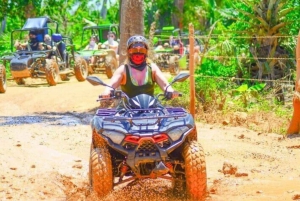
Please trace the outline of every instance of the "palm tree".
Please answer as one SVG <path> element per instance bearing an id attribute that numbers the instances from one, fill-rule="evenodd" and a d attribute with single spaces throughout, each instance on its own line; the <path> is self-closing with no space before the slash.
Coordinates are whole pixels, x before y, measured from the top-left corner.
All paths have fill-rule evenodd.
<path id="1" fill-rule="evenodd" d="M 285 15 L 294 10 L 294 8 L 283 8 L 288 2 L 288 0 L 258 0 L 254 1 L 246 0 L 240 0 L 233 5 L 235 8 L 230 12 L 239 14 L 235 16 L 238 21 L 242 21 L 249 26 L 245 31 L 248 36 L 252 36 L 252 40 L 250 42 L 250 51 L 256 62 L 256 66 L 253 67 L 258 70 L 254 72 L 254 76 L 259 79 L 265 78 L 270 79 L 278 79 L 284 76 L 285 68 L 289 65 L 284 61 L 277 58 L 288 57 L 287 52 L 282 48 L 281 43 L 283 41 L 281 37 L 282 35 L 281 30 L 290 23 L 285 21 Z M 234 5 L 240 5 L 238 7 Z"/>

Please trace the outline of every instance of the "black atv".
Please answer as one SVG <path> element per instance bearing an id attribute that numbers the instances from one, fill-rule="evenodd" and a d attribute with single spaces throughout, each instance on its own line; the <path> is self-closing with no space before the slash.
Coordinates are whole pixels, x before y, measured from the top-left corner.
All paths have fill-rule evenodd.
<path id="1" fill-rule="evenodd" d="M 58 33 L 58 24 L 47 17 L 38 17 L 36 18 L 28 18 L 22 28 L 12 31 L 11 36 L 11 51 L 13 53 L 2 58 L 2 59 L 10 62 L 10 70 L 13 78 L 19 86 L 20 85 L 25 84 L 25 78 L 31 77 L 32 78 L 45 78 L 50 86 L 55 86 L 59 80 L 60 76 L 62 80 L 66 80 L 67 76 L 74 73 L 78 81 L 84 81 L 88 72 L 88 66 L 84 59 L 79 56 L 76 57 L 74 53 L 72 42 L 69 38 L 65 37 Z M 28 36 L 28 34 L 32 33 L 36 36 L 35 41 L 37 49 L 33 49 L 31 45 L 31 41 L 24 41 L 26 45 L 21 45 L 22 40 Z M 46 34 L 53 36 L 50 50 L 45 43 L 44 38 Z M 19 45 L 15 45 L 17 41 Z M 17 47 L 17 51 L 13 50 Z"/>
<path id="2" fill-rule="evenodd" d="M 115 186 L 127 182 L 150 178 L 152 179 L 159 178 L 170 180 L 173 185 L 174 192 L 181 194 L 185 192 L 186 197 L 193 200 L 200 200 L 205 198 L 207 183 L 206 169 L 204 152 L 201 145 L 197 140 L 196 126 L 192 115 L 182 108 L 178 107 L 164 107 L 160 102 L 161 99 L 170 99 L 172 94 L 166 92 L 155 97 L 144 94 L 131 98 L 121 91 L 112 89 L 111 94 L 112 99 L 120 99 L 120 105 L 115 109 L 98 109 L 94 117 L 91 122 L 92 132 L 92 139 L 90 155 L 89 172 L 89 178 L 91 189 L 97 193 L 100 198 L 106 196 Z M 91 76 L 86 78 L 91 84 L 108 86 L 97 77 Z M 179 73 L 170 84 L 177 82 L 186 80 L 190 75 L 186 73 Z"/>

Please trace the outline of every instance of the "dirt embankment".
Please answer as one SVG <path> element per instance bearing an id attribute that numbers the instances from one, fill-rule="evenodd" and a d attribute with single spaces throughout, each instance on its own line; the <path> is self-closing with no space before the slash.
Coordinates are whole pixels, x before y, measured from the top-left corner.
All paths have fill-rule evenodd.
<path id="1" fill-rule="evenodd" d="M 96 196 L 89 192 L 87 173 L 88 175 L 89 148 L 91 141 L 91 133 L 89 122 L 98 104 L 96 100 L 101 91 L 102 87 L 95 87 L 86 82 L 79 83 L 74 78 L 67 82 L 60 82 L 56 87 L 49 87 L 41 80 L 32 80 L 28 79 L 26 86 L 18 86 L 12 82 L 8 81 L 8 88 L 6 94 L 0 94 L 0 137 L 1 141 L 0 158 L 0 200 L 90 200 L 96 200 Z M 218 125 L 210 125 L 198 123 L 199 139 L 205 151 L 208 182 L 208 200 L 218 201 L 229 200 L 242 200 L 247 201 L 260 200 L 264 201 L 275 200 L 300 200 L 300 135 L 284 139 L 281 135 L 266 133 L 259 133 L 240 127 L 234 127 Z M 170 182 L 158 179 L 156 180 L 147 180 L 130 185 L 118 186 L 105 200 L 185 200 L 184 197 L 173 197 Z M 98 75 L 105 80 L 104 75 Z"/>

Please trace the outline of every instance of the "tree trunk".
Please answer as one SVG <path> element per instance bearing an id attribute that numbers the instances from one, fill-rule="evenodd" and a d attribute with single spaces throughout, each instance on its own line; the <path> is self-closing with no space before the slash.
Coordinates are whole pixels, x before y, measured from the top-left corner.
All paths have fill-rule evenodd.
<path id="1" fill-rule="evenodd" d="M 34 5 L 33 6 L 32 2 L 28 3 L 24 8 L 25 15 L 25 19 L 31 18 L 32 17 L 36 17 L 36 13 Z"/>
<path id="2" fill-rule="evenodd" d="M 300 130 L 300 30 L 297 38 L 296 55 L 297 68 L 296 70 L 297 76 L 296 74 L 295 92 L 293 100 L 293 106 L 294 108 L 292 120 L 291 119 L 290 125 L 287 131 L 287 135 L 292 134 L 299 134 Z"/>
<path id="3" fill-rule="evenodd" d="M 2 20 L 1 25 L 1 29 L 0 34 L 3 34 L 6 28 L 6 21 L 7 17 L 5 16 Z"/>
<path id="4" fill-rule="evenodd" d="M 144 1 L 142 0 L 122 0 L 121 11 L 120 35 L 120 43 L 119 45 L 120 49 L 119 56 L 120 54 L 119 61 L 120 64 L 124 63 L 125 59 L 127 58 L 127 54 L 126 45 L 128 38 L 134 35 L 144 35 Z"/>

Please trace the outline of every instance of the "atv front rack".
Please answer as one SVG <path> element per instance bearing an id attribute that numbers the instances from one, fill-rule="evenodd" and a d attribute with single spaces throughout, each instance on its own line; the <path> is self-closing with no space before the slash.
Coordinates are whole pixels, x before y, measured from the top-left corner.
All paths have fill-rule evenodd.
<path id="1" fill-rule="evenodd" d="M 146 126 L 158 124 L 160 123 L 162 119 L 171 118 L 177 119 L 181 117 L 185 117 L 188 113 L 182 108 L 176 107 L 169 107 L 167 108 L 157 108 L 141 109 L 137 109 L 125 110 L 120 116 L 120 110 L 112 109 L 98 109 L 96 113 L 96 116 L 103 117 L 104 122 L 105 121 L 109 121 L 113 122 L 118 121 L 128 121 L 131 125 L 140 126 Z M 130 117 L 129 114 L 136 114 L 138 113 L 152 114 L 154 115 L 152 116 L 142 116 Z M 148 120 L 152 120 L 151 119 L 156 121 L 144 123 L 137 123 L 134 121 Z M 154 117 L 155 114 L 160 114 L 156 116 L 155 115 Z"/>

